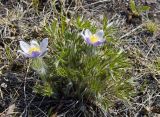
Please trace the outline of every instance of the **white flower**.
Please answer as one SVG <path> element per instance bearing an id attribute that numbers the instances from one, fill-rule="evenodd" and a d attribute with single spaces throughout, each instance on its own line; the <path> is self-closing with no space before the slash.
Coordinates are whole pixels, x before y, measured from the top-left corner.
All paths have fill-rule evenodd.
<path id="1" fill-rule="evenodd" d="M 82 37 L 83 37 L 87 44 L 94 45 L 92 46 L 97 46 L 102 45 L 105 41 L 104 37 L 103 39 L 104 34 L 103 30 L 100 30 L 94 34 L 91 33 L 89 29 L 85 29 L 87 30 L 81 32 Z"/>
<path id="2" fill-rule="evenodd" d="M 36 40 L 32 40 L 30 43 L 30 45 L 27 43 L 23 41 L 20 41 L 20 44 L 21 50 L 18 50 L 18 52 L 19 52 L 25 56 L 25 57 L 32 58 L 43 57 L 47 51 L 48 50 L 47 45 L 48 47 L 48 38 L 44 38 L 46 39 L 43 39 L 41 43 L 40 42 L 40 46 Z"/>

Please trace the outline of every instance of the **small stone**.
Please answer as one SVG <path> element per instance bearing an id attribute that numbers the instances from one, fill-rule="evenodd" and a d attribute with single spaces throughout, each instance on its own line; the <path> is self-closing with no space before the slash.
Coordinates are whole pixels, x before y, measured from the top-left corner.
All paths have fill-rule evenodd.
<path id="1" fill-rule="evenodd" d="M 6 88 L 7 88 L 7 84 L 3 83 L 2 82 L 1 87 Z"/>

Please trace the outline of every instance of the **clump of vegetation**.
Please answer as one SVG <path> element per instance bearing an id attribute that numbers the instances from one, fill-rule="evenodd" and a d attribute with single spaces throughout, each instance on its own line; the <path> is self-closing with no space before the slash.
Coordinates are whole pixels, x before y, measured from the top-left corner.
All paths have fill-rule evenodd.
<path id="1" fill-rule="evenodd" d="M 129 81 L 130 76 L 126 74 L 127 70 L 130 66 L 130 63 L 122 49 L 117 49 L 114 42 L 114 38 L 110 35 L 111 31 L 107 29 L 106 21 L 104 19 L 104 33 L 102 30 L 98 32 L 98 36 L 105 34 L 103 40 L 97 38 L 96 35 L 92 35 L 90 31 L 94 32 L 102 27 L 97 27 L 93 25 L 89 22 L 79 17 L 77 20 L 73 19 L 70 20 L 70 23 L 66 23 L 66 18 L 61 15 L 60 22 L 54 20 L 49 24 L 45 27 L 44 32 L 49 36 L 50 48 L 51 51 L 49 55 L 45 60 L 47 67 L 46 73 L 47 74 L 43 75 L 44 83 L 40 83 L 35 86 L 35 91 L 45 96 L 49 96 L 56 100 L 62 100 L 71 101 L 70 103 L 76 102 L 71 110 L 69 109 L 65 114 L 69 116 L 73 115 L 77 116 L 81 115 L 86 116 L 90 116 L 96 113 L 96 116 L 104 116 L 103 110 L 112 104 L 116 100 L 120 98 L 123 99 L 128 99 L 132 94 L 132 87 Z M 90 35 L 90 39 L 88 43 L 85 39 L 88 31 Z M 63 113 L 64 108 L 67 108 L 67 105 L 63 104 L 62 103 L 61 112 L 58 113 Z M 81 33 L 82 29 L 85 29 L 88 28 L 83 34 Z"/>
<path id="2" fill-rule="evenodd" d="M 134 15 L 139 16 L 144 12 L 149 10 L 151 8 L 148 6 L 143 5 L 139 5 L 137 6 L 134 1 L 135 0 L 130 0 L 130 1 L 129 5 L 131 10 Z"/>
<path id="3" fill-rule="evenodd" d="M 145 23 L 145 27 L 147 30 L 148 31 L 153 34 L 154 34 L 158 31 L 159 27 L 158 24 L 152 21 L 148 21 Z"/>

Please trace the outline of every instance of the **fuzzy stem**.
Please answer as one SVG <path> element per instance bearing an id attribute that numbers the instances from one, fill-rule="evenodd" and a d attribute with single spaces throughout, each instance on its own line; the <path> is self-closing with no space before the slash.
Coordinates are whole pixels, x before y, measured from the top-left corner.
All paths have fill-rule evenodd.
<path id="1" fill-rule="evenodd" d="M 42 58 L 34 58 L 36 59 L 32 59 L 32 64 L 31 64 L 33 69 L 37 71 L 37 72 L 41 77 L 43 80 L 46 74 L 46 65 Z"/>

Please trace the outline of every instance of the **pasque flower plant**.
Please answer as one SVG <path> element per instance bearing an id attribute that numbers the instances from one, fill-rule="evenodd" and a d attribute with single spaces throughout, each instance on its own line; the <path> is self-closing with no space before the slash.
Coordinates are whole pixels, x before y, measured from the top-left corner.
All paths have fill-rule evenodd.
<path id="1" fill-rule="evenodd" d="M 32 68 L 36 71 L 43 81 L 43 83 L 39 81 L 36 85 L 35 91 L 45 96 L 48 96 L 55 99 L 58 103 L 65 99 L 63 106 L 58 110 L 63 110 L 69 104 L 74 104 L 73 109 L 67 110 L 67 116 L 73 116 L 73 113 L 77 113 L 81 112 L 80 115 L 76 114 L 75 116 L 94 116 L 92 115 L 103 117 L 104 113 L 102 111 L 119 97 L 125 98 L 130 96 L 130 85 L 127 80 L 128 76 L 125 75 L 129 65 L 128 59 L 124 53 L 112 43 L 108 41 L 106 46 L 95 48 L 91 46 L 100 46 L 104 44 L 106 40 L 104 37 L 104 30 L 106 35 L 105 36 L 113 40 L 115 38 L 109 37 L 110 31 L 107 30 L 107 28 L 103 27 L 103 30 L 99 30 L 94 35 L 89 29 L 97 30 L 97 27 L 87 27 L 92 25 L 87 23 L 85 27 L 84 26 L 85 22 L 84 21 L 74 24 L 77 26 L 78 30 L 72 30 L 73 27 L 67 24 L 66 25 L 66 20 L 62 18 L 60 25 L 58 20 L 52 21 L 51 26 L 50 24 L 45 26 L 45 30 L 46 34 L 50 37 L 52 43 L 50 47 L 55 49 L 50 50 L 55 54 L 50 54 L 46 59 L 46 65 L 44 62 L 42 57 L 44 56 L 47 51 L 48 39 L 43 39 L 39 45 L 37 41 L 33 40 L 30 43 L 30 45 L 23 41 L 20 41 L 21 50 L 18 51 L 26 57 L 30 59 Z M 78 34 L 81 29 L 87 29 L 82 31 L 80 37 Z M 88 44 L 83 44 L 83 41 L 84 41 Z M 80 29 L 79 26 L 83 26 Z M 84 40 L 82 40 L 81 37 L 82 36 Z"/>
<path id="2" fill-rule="evenodd" d="M 44 38 L 46 39 L 43 39 L 41 43 L 40 42 L 40 46 L 36 40 L 31 40 L 30 45 L 27 43 L 23 41 L 20 41 L 20 44 L 21 50 L 18 50 L 18 52 L 22 54 L 26 57 L 28 58 L 32 58 L 43 57 L 47 51 L 48 50 L 47 45 L 48 47 L 48 38 Z"/>
<path id="3" fill-rule="evenodd" d="M 103 30 L 100 30 L 98 31 L 94 34 L 93 35 L 89 29 L 85 29 L 87 30 L 81 32 L 82 37 L 83 37 L 87 44 L 95 46 L 99 46 L 103 44 L 105 41 L 104 37 L 103 39 L 104 34 Z"/>

